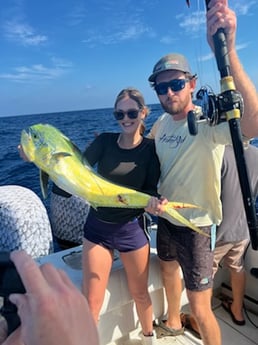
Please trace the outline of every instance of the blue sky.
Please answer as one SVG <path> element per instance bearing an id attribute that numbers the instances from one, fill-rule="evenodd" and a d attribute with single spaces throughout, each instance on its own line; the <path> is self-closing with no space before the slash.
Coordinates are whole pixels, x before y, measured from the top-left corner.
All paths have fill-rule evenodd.
<path id="1" fill-rule="evenodd" d="M 206 42 L 204 0 L 191 0 L 190 10 L 186 5 L 185 0 L 62 0 L 1 0 L 0 25 L 0 116 L 5 116 L 112 107 L 117 94 L 123 87 L 134 86 L 142 91 L 148 104 L 158 102 L 155 93 L 150 87 L 147 79 L 152 70 L 153 66 L 160 57 L 171 52 L 180 52 L 187 56 L 192 66 L 192 70 L 199 75 L 199 85 L 210 84 L 217 93 L 219 89 L 219 75 L 215 61 Z M 237 49 L 244 67 L 258 89 L 258 40 L 257 36 L 258 0 L 232 0 L 228 3 L 236 10 L 238 17 Z"/>

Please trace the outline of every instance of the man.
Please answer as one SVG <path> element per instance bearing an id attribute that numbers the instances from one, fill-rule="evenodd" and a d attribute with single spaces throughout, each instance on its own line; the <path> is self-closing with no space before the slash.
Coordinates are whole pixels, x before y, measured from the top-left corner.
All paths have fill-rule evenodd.
<path id="1" fill-rule="evenodd" d="M 185 217 L 190 220 L 208 234 L 210 234 L 212 224 L 219 224 L 222 219 L 222 211 L 220 199 L 220 172 L 224 150 L 224 146 L 231 143 L 230 135 L 227 122 L 210 128 L 205 122 L 198 125 L 198 136 L 191 136 L 188 131 L 187 116 L 189 111 L 196 111 L 191 99 L 196 85 L 196 77 L 192 73 L 185 57 L 178 54 L 168 54 L 157 62 L 149 79 L 158 96 L 160 102 L 165 112 L 157 121 L 152 128 L 150 136 L 155 138 L 156 148 L 161 164 L 161 175 L 159 189 L 160 194 L 169 200 L 192 203 L 200 206 L 200 208 L 183 211 Z M 221 338 L 219 326 L 211 308 L 213 254 L 210 249 L 211 245 L 210 237 L 202 236 L 179 224 L 172 219 L 159 218 L 158 222 L 157 245 L 158 254 L 161 260 L 161 266 L 168 303 L 168 317 L 166 321 L 160 323 L 160 327 L 168 334 L 173 335 L 182 334 L 184 330 L 181 324 L 180 313 L 180 300 L 182 288 L 180 272 L 180 266 L 182 269 L 188 298 L 193 315 L 197 321 L 204 344 L 209 345 L 221 345 Z M 209 44 L 213 47 L 212 38 L 218 28 L 224 27 L 226 35 L 232 74 L 236 84 L 236 88 L 241 92 L 245 102 L 245 113 L 242 118 L 241 127 L 244 135 L 250 137 L 258 134 L 258 101 L 255 88 L 245 73 L 238 58 L 235 47 L 236 20 L 235 13 L 227 7 L 227 0 L 211 0 L 209 10 L 207 14 L 207 31 Z"/>
<path id="2" fill-rule="evenodd" d="M 244 257 L 249 241 L 249 233 L 242 196 L 239 181 L 238 173 L 232 145 L 227 145 L 225 150 L 221 172 L 221 197 L 223 217 L 221 224 L 217 227 L 216 234 L 216 246 L 214 250 L 213 273 L 213 277 L 216 273 L 220 264 L 228 268 L 230 272 L 232 295 L 232 301 L 226 300 L 222 302 L 222 306 L 229 314 L 232 320 L 236 325 L 241 326 L 245 325 L 245 321 L 242 309 L 245 289 L 246 273 L 244 267 Z M 248 168 L 251 188 L 254 196 L 258 196 L 258 149 L 245 141 L 245 157 Z M 185 326 L 187 328 L 198 337 L 199 335 L 199 329 L 192 315 L 181 313 L 181 319 Z"/>
<path id="3" fill-rule="evenodd" d="M 246 277 L 244 266 L 244 255 L 249 242 L 249 232 L 239 182 L 238 173 L 236 167 L 235 159 L 232 146 L 227 146 L 224 155 L 222 169 L 222 181 L 221 196 L 223 215 L 223 221 L 217 228 L 217 236 L 216 247 L 214 251 L 214 262 L 213 267 L 215 275 L 221 261 L 230 271 L 232 294 L 232 302 L 226 301 L 222 303 L 223 308 L 230 314 L 232 320 L 236 325 L 241 326 L 245 324 L 244 316 L 242 312 Z M 245 142 L 245 157 L 248 168 L 251 188 L 254 196 L 258 196 L 258 149 L 251 145 Z"/>

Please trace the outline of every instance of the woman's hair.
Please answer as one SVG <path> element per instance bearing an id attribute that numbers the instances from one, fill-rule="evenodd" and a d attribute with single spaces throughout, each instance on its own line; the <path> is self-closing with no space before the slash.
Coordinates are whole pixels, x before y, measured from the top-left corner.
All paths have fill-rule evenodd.
<path id="1" fill-rule="evenodd" d="M 128 87 L 120 91 L 116 98 L 114 106 L 115 109 L 116 107 L 118 102 L 127 97 L 135 101 L 138 105 L 140 110 L 145 110 L 145 116 L 146 118 L 150 111 L 148 107 L 146 106 L 144 98 L 140 91 L 132 87 Z M 143 120 L 141 126 L 140 132 L 142 136 L 143 135 L 145 130 L 145 126 L 143 122 Z"/>

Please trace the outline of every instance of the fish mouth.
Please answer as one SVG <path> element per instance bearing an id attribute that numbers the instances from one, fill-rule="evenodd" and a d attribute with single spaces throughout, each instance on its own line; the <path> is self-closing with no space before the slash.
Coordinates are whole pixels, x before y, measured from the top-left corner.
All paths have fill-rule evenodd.
<path id="1" fill-rule="evenodd" d="M 32 137 L 30 128 L 25 128 L 27 129 L 23 129 L 21 133 L 21 145 L 24 151 L 26 151 L 26 147 L 28 147 L 30 145 Z"/>

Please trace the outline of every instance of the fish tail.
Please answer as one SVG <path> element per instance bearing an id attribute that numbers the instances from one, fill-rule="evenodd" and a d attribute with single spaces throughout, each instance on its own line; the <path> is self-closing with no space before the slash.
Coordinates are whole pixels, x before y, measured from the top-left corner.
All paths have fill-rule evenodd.
<path id="1" fill-rule="evenodd" d="M 187 227 L 191 228 L 194 231 L 200 234 L 205 236 L 209 237 L 211 236 L 207 234 L 184 217 L 170 205 L 172 203 L 167 203 L 169 204 L 165 205 L 165 213 L 166 213 L 170 216 L 178 221 Z"/>
<path id="2" fill-rule="evenodd" d="M 168 202 L 167 204 L 169 208 L 177 209 L 180 208 L 178 209 L 183 208 L 200 208 L 199 206 L 192 204 L 180 202 Z"/>

